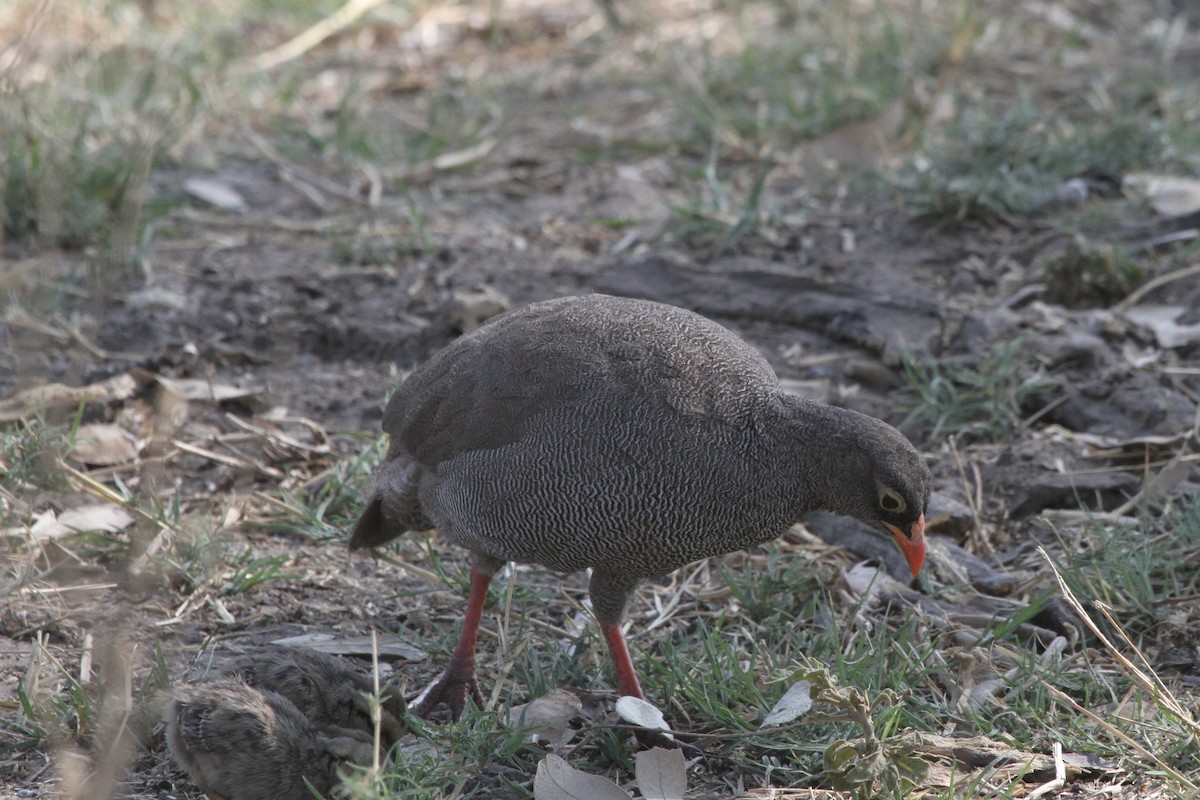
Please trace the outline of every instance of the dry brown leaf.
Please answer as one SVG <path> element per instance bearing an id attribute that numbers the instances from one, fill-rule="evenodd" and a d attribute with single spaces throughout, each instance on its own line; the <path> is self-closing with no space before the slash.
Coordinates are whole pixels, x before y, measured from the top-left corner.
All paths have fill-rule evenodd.
<path id="1" fill-rule="evenodd" d="M 803 162 L 806 170 L 820 174 L 831 171 L 862 172 L 877 167 L 886 155 L 905 117 L 905 102 L 899 98 L 873 118 L 845 125 L 804 145 Z"/>
<path id="2" fill-rule="evenodd" d="M 570 723 L 581 714 L 582 704 L 576 695 L 561 689 L 555 689 L 529 703 L 513 706 L 506 715 L 506 724 L 512 727 L 531 727 L 530 740 L 543 743 L 552 749 L 560 748 L 574 736 Z"/>
<path id="3" fill-rule="evenodd" d="M 137 438 L 131 433 L 116 425 L 97 423 L 80 426 L 76 432 L 74 445 L 67 457 L 78 463 L 99 466 L 109 466 L 131 462 L 137 458 L 140 450 Z"/>
<path id="4" fill-rule="evenodd" d="M 635 756 L 635 774 L 639 791 L 646 800 L 683 800 L 687 786 L 687 781 L 684 755 L 681 749 L 656 747 L 649 750 L 637 752 Z"/>
<path id="5" fill-rule="evenodd" d="M 534 800 L 632 800 L 632 796 L 612 781 L 602 776 L 589 774 L 571 767 L 565 760 L 556 755 L 551 754 L 539 762 L 534 782 Z"/>

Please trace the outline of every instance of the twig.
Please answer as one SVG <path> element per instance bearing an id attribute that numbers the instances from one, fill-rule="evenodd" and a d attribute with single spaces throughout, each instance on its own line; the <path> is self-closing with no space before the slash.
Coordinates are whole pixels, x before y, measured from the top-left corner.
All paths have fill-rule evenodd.
<path id="1" fill-rule="evenodd" d="M 981 476 L 976 465 L 972 462 L 975 492 L 971 491 L 972 484 L 967 478 L 964 464 L 957 447 L 955 437 L 951 436 L 948 441 L 955 464 L 964 488 L 964 492 L 972 515 L 972 539 L 975 543 L 981 555 L 993 555 L 995 551 L 987 540 L 981 535 L 982 486 Z"/>
<path id="2" fill-rule="evenodd" d="M 354 192 L 343 188 L 335 183 L 284 158 L 271 143 L 258 134 L 247 125 L 242 125 L 241 130 L 242 134 L 269 160 L 274 164 L 284 180 L 306 196 L 320 211 L 328 213 L 328 204 L 319 193 L 323 191 L 345 200 L 365 204 L 365 200 Z"/>
<path id="3" fill-rule="evenodd" d="M 371 551 L 372 557 L 408 572 L 426 579 L 431 583 L 440 585 L 444 583 L 439 575 L 432 571 L 404 562 L 376 549 Z"/>
<path id="4" fill-rule="evenodd" d="M 92 679 L 92 670 L 94 643 L 94 636 L 91 632 L 84 634 L 83 638 L 80 658 L 79 673 L 79 684 L 86 685 L 90 683 Z"/>
<path id="5" fill-rule="evenodd" d="M 1053 753 L 1055 768 L 1055 778 L 1047 782 L 1030 792 L 1027 796 L 1027 800 L 1034 800 L 1066 786 L 1066 773 L 1061 742 L 1056 741 L 1053 745 Z"/>
<path id="6" fill-rule="evenodd" d="M 265 71 L 300 56 L 334 34 L 348 26 L 365 13 L 388 0 L 349 0 L 345 6 L 286 42 L 251 59 L 242 67 L 245 72 Z"/>
<path id="7" fill-rule="evenodd" d="M 1118 516 L 1123 516 L 1128 514 L 1144 502 L 1151 502 L 1156 495 L 1165 495 L 1189 474 L 1191 468 L 1186 466 L 1181 469 L 1180 465 L 1186 455 L 1189 448 L 1189 442 L 1185 441 L 1183 445 L 1163 468 L 1143 484 L 1142 488 L 1124 503 L 1115 509 L 1111 513 Z"/>
<path id="8" fill-rule="evenodd" d="M 1136 751 L 1144 758 L 1154 763 L 1160 768 L 1191 791 L 1195 791 L 1199 788 L 1180 773 L 1173 769 L 1131 737 L 1098 715 L 1081 705 L 1068 695 L 1043 680 L 1042 685 L 1055 699 L 1087 717 L 1102 727 L 1105 731 Z"/>
<path id="9" fill-rule="evenodd" d="M 378 641 L 376 629 L 372 627 L 371 636 L 372 675 L 374 699 L 370 706 L 372 716 L 374 744 L 372 769 L 374 774 L 378 774 L 381 766 L 380 760 L 382 728 L 382 709 L 380 679 Z"/>
<path id="10" fill-rule="evenodd" d="M 1135 304 L 1155 289 L 1172 282 L 1195 275 L 1200 275 L 1200 264 L 1193 265 L 1170 272 L 1153 279 L 1144 284 L 1115 305 L 1111 310 L 1122 311 Z"/>
<path id="11" fill-rule="evenodd" d="M 1083 607 L 1043 547 L 1038 545 L 1037 549 L 1049 566 L 1057 581 L 1063 595 L 1078 616 L 1107 649 L 1117 662 L 1136 683 L 1152 696 L 1160 707 L 1178 719 L 1191 731 L 1193 738 L 1200 740 L 1200 725 L 1170 692 L 1142 654 L 1126 635 L 1119 625 L 1101 604 L 1095 604 L 1127 646 L 1131 648 L 1149 671 L 1144 671 L 1114 645 Z"/>

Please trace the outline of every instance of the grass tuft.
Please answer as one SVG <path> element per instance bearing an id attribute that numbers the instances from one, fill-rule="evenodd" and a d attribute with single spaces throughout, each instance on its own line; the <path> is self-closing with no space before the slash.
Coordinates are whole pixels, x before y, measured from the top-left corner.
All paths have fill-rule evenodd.
<path id="1" fill-rule="evenodd" d="M 917 430 L 931 441 L 953 435 L 965 442 L 1001 442 L 1011 440 L 1021 427 L 1023 405 L 1041 386 L 1041 373 L 1032 360 L 1023 355 L 1020 339 L 999 346 L 980 358 L 977 367 L 964 363 L 943 362 L 929 357 L 919 357 L 908 351 L 903 353 L 904 371 L 914 397 L 912 406 L 901 426 L 907 430 Z"/>

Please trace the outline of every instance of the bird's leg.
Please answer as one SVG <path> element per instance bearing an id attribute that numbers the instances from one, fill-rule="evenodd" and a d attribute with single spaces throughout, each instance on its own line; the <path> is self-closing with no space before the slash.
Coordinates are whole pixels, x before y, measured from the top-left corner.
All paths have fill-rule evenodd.
<path id="1" fill-rule="evenodd" d="M 447 667 L 422 693 L 411 710 L 417 715 L 423 718 L 440 703 L 445 702 L 449 708 L 453 719 L 457 720 L 466 706 L 468 694 L 479 708 L 483 708 L 483 701 L 475 675 L 475 659 L 477 635 L 490 582 L 494 569 L 490 571 L 472 564 L 466 613 L 460 637 Z"/>
<path id="2" fill-rule="evenodd" d="M 621 625 L 628 599 L 638 583 L 594 568 L 589 588 L 589 592 L 600 628 L 608 646 L 617 682 L 618 693 L 622 696 L 630 696 L 645 700 L 627 645 Z M 704 759 L 703 751 L 694 745 L 679 740 L 662 731 L 639 727 L 634 733 L 642 747 L 679 748 L 688 760 Z"/>
<path id="3" fill-rule="evenodd" d="M 600 626 L 609 648 L 617 680 L 619 694 L 645 699 L 630 656 L 620 623 L 605 623 L 601 622 Z"/>

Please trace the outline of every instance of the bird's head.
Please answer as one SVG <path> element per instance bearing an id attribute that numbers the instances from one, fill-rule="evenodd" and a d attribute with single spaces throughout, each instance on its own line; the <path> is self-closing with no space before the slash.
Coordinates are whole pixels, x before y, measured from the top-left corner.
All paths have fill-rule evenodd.
<path id="1" fill-rule="evenodd" d="M 925 514 L 930 492 L 931 474 L 921 455 L 902 433 L 880 420 L 853 412 L 844 412 L 853 415 L 853 435 L 846 444 L 847 452 L 840 454 L 837 460 L 846 459 L 847 475 L 834 490 L 837 497 L 830 505 L 832 510 L 852 516 L 893 538 L 901 550 L 915 578 L 923 563 L 925 556 Z"/>

